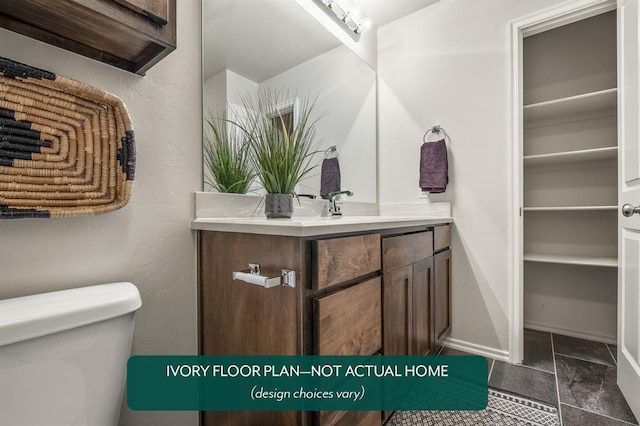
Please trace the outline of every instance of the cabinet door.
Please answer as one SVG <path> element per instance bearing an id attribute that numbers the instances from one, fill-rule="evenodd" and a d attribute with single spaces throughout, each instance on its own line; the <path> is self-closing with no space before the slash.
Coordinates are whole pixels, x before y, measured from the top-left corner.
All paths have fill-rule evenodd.
<path id="1" fill-rule="evenodd" d="M 423 355 L 433 352 L 432 316 L 433 310 L 432 306 L 434 281 L 433 256 L 413 264 L 412 290 L 412 314 L 411 323 L 412 329 L 411 350 L 410 355 Z"/>
<path id="2" fill-rule="evenodd" d="M 200 315 L 200 355 L 300 355 L 297 319 L 302 314 L 298 307 L 298 300 L 307 283 L 305 279 L 300 240 L 296 237 L 220 232 L 200 231 L 199 235 L 200 243 L 199 257 Z M 202 411 L 201 426 L 266 425 L 291 426 L 300 425 L 301 413 L 294 411 Z M 284 267 L 300 271 L 298 285 L 295 289 L 284 286 L 265 288 L 232 279 L 232 272 L 245 269 L 249 263 L 260 262 L 265 270 L 273 270 Z"/>
<path id="3" fill-rule="evenodd" d="M 435 348 L 440 347 L 444 339 L 450 334 L 451 328 L 451 250 L 446 250 L 434 256 L 434 268 L 435 272 L 434 289 L 434 314 Z"/>
<path id="4" fill-rule="evenodd" d="M 408 355 L 410 352 L 410 335 L 411 331 L 410 322 L 412 306 L 411 305 L 411 285 L 413 274 L 413 267 L 410 265 L 386 274 L 383 277 L 383 292 L 384 296 L 383 305 L 383 327 L 384 331 L 383 342 L 383 350 L 385 355 Z"/>

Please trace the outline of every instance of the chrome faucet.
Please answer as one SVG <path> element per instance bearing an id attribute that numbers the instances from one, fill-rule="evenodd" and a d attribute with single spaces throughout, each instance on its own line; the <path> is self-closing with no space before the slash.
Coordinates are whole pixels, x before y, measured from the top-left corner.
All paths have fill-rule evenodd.
<path id="1" fill-rule="evenodd" d="M 353 196 L 352 192 L 348 190 L 343 190 L 341 191 L 332 192 L 327 195 L 329 200 L 329 206 L 328 211 L 331 216 L 342 216 L 342 213 L 340 209 L 340 205 L 337 202 L 338 197 L 342 195 Z"/>

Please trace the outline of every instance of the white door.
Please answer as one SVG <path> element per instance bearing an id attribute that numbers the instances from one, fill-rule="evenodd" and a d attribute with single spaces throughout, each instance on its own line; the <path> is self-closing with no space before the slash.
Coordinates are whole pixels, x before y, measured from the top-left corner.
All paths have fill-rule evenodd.
<path id="1" fill-rule="evenodd" d="M 630 204 L 623 209 L 625 214 L 620 215 L 619 226 L 619 273 L 618 296 L 618 384 L 636 417 L 640 419 L 640 229 L 640 207 L 636 212 L 631 206 L 636 207 L 640 206 L 640 156 L 639 125 L 640 117 L 638 85 L 639 77 L 639 17 L 638 0 L 618 0 L 618 91 L 619 169 L 619 206 Z"/>

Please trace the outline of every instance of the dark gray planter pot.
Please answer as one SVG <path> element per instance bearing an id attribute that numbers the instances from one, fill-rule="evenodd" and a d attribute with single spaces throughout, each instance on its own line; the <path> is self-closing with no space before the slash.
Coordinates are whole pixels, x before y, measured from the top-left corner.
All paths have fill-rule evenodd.
<path id="1" fill-rule="evenodd" d="M 265 213 L 267 218 L 291 218 L 293 213 L 293 198 L 291 194 L 267 194 L 265 202 Z"/>

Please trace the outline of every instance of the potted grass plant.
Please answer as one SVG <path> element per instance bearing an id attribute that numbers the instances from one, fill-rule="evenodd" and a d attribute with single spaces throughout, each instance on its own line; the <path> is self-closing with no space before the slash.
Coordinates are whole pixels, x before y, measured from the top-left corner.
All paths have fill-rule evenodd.
<path id="1" fill-rule="evenodd" d="M 256 175 L 253 169 L 249 141 L 245 134 L 224 115 L 217 117 L 213 115 L 206 119 L 206 126 L 204 142 L 205 183 L 220 193 L 246 194 L 254 180 Z"/>
<path id="2" fill-rule="evenodd" d="M 253 95 L 242 98 L 246 115 L 242 127 L 248 135 L 252 153 L 250 159 L 258 180 L 266 191 L 265 212 L 267 218 L 290 218 L 293 213 L 293 198 L 296 194 L 296 187 L 319 163 L 314 159 L 319 144 L 316 138 L 316 124 L 325 114 L 314 115 L 314 109 L 316 98 L 292 96 L 287 92 L 268 90 L 260 90 Z"/>

